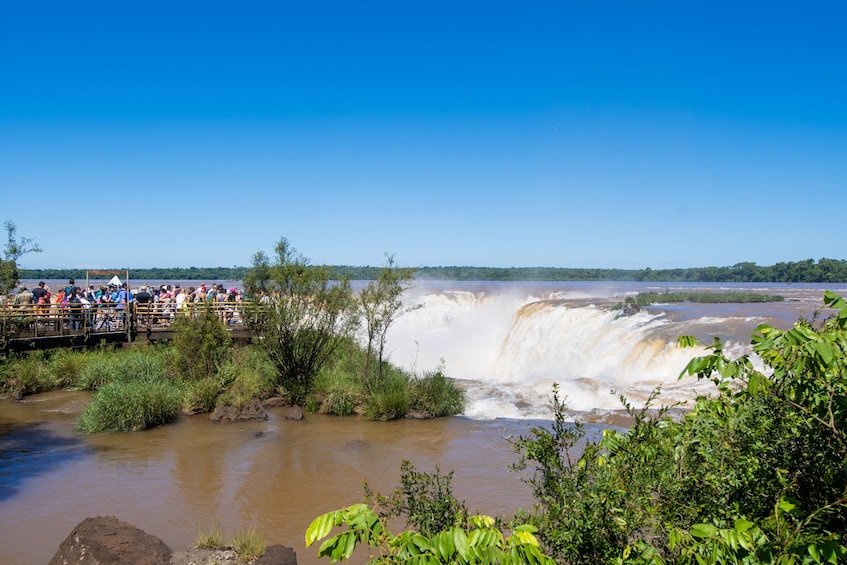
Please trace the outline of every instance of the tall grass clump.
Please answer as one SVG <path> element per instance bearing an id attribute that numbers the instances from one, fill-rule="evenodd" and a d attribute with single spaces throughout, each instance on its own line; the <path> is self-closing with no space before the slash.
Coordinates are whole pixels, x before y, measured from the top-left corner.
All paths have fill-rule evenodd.
<path id="1" fill-rule="evenodd" d="M 466 403 L 466 393 L 453 381 L 447 378 L 440 370 L 428 372 L 422 377 L 411 380 L 411 407 L 426 411 L 434 417 L 439 417 L 460 414 L 464 411 Z"/>
<path id="2" fill-rule="evenodd" d="M 140 349 L 124 350 L 114 350 L 102 349 L 86 354 L 86 360 L 75 383 L 76 387 L 85 390 L 96 390 L 109 383 L 116 382 L 127 382 L 141 380 L 169 379 L 170 375 L 167 362 L 167 354 L 164 349 L 155 347 L 145 347 Z"/>
<path id="3" fill-rule="evenodd" d="M 46 391 L 52 388 L 53 380 L 52 375 L 47 365 L 45 353 L 38 351 L 23 357 L 13 358 L 0 366 L 0 382 L 4 391 L 11 392 L 21 395 L 32 394 Z"/>
<path id="4" fill-rule="evenodd" d="M 364 350 L 351 339 L 346 339 L 336 350 L 331 358 L 322 368 L 316 376 L 314 382 L 314 393 L 323 399 L 318 408 L 321 413 L 342 416 L 352 415 L 365 395 L 364 383 L 361 377 L 361 368 L 364 363 Z"/>
<path id="5" fill-rule="evenodd" d="M 226 546 L 223 534 L 219 525 L 217 525 L 207 531 L 205 530 L 200 532 L 195 539 L 195 548 L 200 549 L 208 549 L 215 550 Z"/>
<path id="6" fill-rule="evenodd" d="M 100 349 L 88 353 L 86 362 L 73 384 L 77 388 L 83 390 L 94 391 L 111 382 L 117 380 L 118 364 L 116 360 L 116 356 L 118 352 L 105 349 Z"/>
<path id="7" fill-rule="evenodd" d="M 387 370 L 383 369 L 383 376 L 379 383 L 375 385 L 365 399 L 364 404 L 364 417 L 370 420 L 387 421 L 404 417 L 410 406 L 411 398 L 409 377 L 399 370 L 392 367 Z"/>
<path id="8" fill-rule="evenodd" d="M 231 547 L 238 555 L 240 561 L 246 563 L 256 560 L 264 554 L 267 548 L 267 544 L 262 535 L 257 531 L 255 527 L 251 527 L 235 534 L 231 542 Z"/>
<path id="9" fill-rule="evenodd" d="M 273 393 L 275 381 L 275 374 L 269 364 L 265 364 L 257 354 L 237 349 L 233 360 L 228 362 L 221 367 L 219 373 L 219 380 L 225 388 L 218 398 L 218 402 L 241 409 L 252 400 L 267 398 Z"/>
<path id="10" fill-rule="evenodd" d="M 145 379 L 126 382 L 116 381 L 102 386 L 80 416 L 77 427 L 81 431 L 87 433 L 110 433 L 142 430 L 172 422 L 179 414 L 182 402 L 182 393 L 177 385 L 167 380 L 155 380 Z"/>
<path id="11" fill-rule="evenodd" d="M 74 386 L 78 380 L 89 358 L 87 353 L 81 352 L 77 352 L 67 349 L 63 349 L 55 352 L 49 357 L 48 367 L 51 377 L 51 388 L 58 389 L 70 387 Z"/>

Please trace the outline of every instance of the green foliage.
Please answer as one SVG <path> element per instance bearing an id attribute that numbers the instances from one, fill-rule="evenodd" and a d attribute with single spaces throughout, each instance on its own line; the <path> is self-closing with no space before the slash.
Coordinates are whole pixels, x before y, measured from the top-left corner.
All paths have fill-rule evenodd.
<path id="1" fill-rule="evenodd" d="M 224 379 L 227 372 L 221 372 L 224 374 L 214 374 L 201 379 L 187 382 L 184 386 L 183 401 L 183 411 L 188 414 L 194 414 L 205 413 L 213 411 L 218 403 L 218 399 L 226 385 Z"/>
<path id="2" fill-rule="evenodd" d="M 371 390 L 364 400 L 364 417 L 370 420 L 388 421 L 404 417 L 411 403 L 409 380 L 405 374 L 398 370 L 385 372 L 379 387 Z"/>
<path id="3" fill-rule="evenodd" d="M 466 392 L 444 375 L 440 370 L 425 373 L 423 377 L 417 377 L 411 380 L 411 408 L 423 410 L 435 417 L 440 417 L 460 414 L 464 411 L 466 403 Z"/>
<path id="4" fill-rule="evenodd" d="M 464 523 L 470 515 L 464 502 L 456 499 L 452 491 L 453 471 L 445 475 L 436 467 L 434 474 L 418 471 L 409 461 L 405 460 L 401 464 L 400 485 L 388 496 L 374 493 L 365 482 L 366 501 L 379 511 L 380 520 L 388 521 L 393 518 L 401 517 L 405 519 L 408 526 L 425 535 L 429 536 L 458 524 Z"/>
<path id="5" fill-rule="evenodd" d="M 34 352 L 26 356 L 10 359 L 0 367 L 0 382 L 2 382 L 2 390 L 16 393 L 20 395 L 32 394 L 46 391 L 51 389 L 54 380 L 46 362 L 46 355 L 42 352 Z"/>
<path id="6" fill-rule="evenodd" d="M 147 380 L 166 379 L 170 378 L 166 352 L 163 348 L 147 347 L 141 349 L 119 350 L 103 349 L 83 354 L 83 361 L 76 380 L 73 384 L 77 388 L 84 390 L 96 390 L 109 383 L 116 382 L 130 382 L 136 380 Z"/>
<path id="7" fill-rule="evenodd" d="M 199 308 L 194 311 L 194 315 L 181 315 L 176 317 L 172 325 L 174 331 L 171 346 L 173 353 L 173 362 L 179 375 L 189 381 L 200 380 L 216 373 L 220 366 L 230 359 L 232 351 L 232 343 L 225 326 L 216 312 L 209 308 Z"/>
<path id="8" fill-rule="evenodd" d="M 220 371 L 221 382 L 226 383 L 224 391 L 218 399 L 220 403 L 241 409 L 253 399 L 261 399 L 270 397 L 274 389 L 274 375 L 268 364 L 263 364 L 256 356 L 240 352 L 236 359 L 223 366 Z"/>
<path id="9" fill-rule="evenodd" d="M 49 357 L 48 366 L 51 377 L 51 388 L 55 389 L 75 386 L 87 362 L 87 356 L 83 353 L 67 349 L 62 349 L 52 352 Z"/>
<path id="10" fill-rule="evenodd" d="M 118 381 L 102 386 L 80 416 L 77 426 L 80 431 L 87 433 L 107 433 L 137 431 L 168 423 L 174 420 L 179 413 L 182 401 L 182 393 L 178 386 L 168 380 L 158 380 L 144 379 L 126 382 Z"/>
<path id="11" fill-rule="evenodd" d="M 507 536 L 495 527 L 495 520 L 487 516 L 471 516 L 465 523 L 455 525 L 431 535 L 409 530 L 395 536 L 387 529 L 385 521 L 365 504 L 356 504 L 347 508 L 319 516 L 312 522 L 306 532 L 307 547 L 328 536 L 335 527 L 346 526 L 347 530 L 324 541 L 318 551 L 318 557 L 329 557 L 332 562 L 350 559 L 358 544 L 362 544 L 379 554 L 370 558 L 367 564 L 418 563 L 422 565 L 496 563 L 502 564 L 554 565 L 554 561 L 541 553 L 533 525 L 520 525 L 511 529 L 512 536 Z"/>
<path id="12" fill-rule="evenodd" d="M 635 304 L 642 307 L 657 303 L 674 303 L 683 302 L 706 303 L 751 303 L 780 302 L 784 301 L 784 297 L 779 295 L 768 295 L 745 292 L 666 292 L 662 293 L 654 292 L 639 293 L 634 297 L 629 297 L 625 300 L 626 304 Z M 619 303 L 614 307 L 619 309 L 623 307 L 624 303 Z"/>
<path id="13" fill-rule="evenodd" d="M 257 342 L 265 351 L 277 370 L 277 384 L 284 389 L 289 399 L 295 404 L 303 404 L 312 390 L 315 376 L 337 348 L 355 327 L 356 319 L 352 314 L 354 305 L 349 280 L 331 281 L 331 269 L 324 267 L 313 267 L 283 238 L 276 245 L 276 256 L 272 263 L 262 251 L 253 257 L 253 266 L 245 283 L 250 294 L 265 299 L 246 316 L 251 329 L 259 335 Z"/>

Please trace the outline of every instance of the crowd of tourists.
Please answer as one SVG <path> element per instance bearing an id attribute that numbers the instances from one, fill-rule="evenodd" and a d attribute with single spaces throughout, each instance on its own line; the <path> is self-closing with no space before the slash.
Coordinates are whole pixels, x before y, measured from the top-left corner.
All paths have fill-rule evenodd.
<path id="1" fill-rule="evenodd" d="M 50 315 L 52 308 L 67 308 L 70 330 L 80 330 L 84 325 L 96 330 L 106 327 L 117 328 L 123 326 L 128 306 L 133 305 L 141 323 L 168 325 L 175 315 L 193 303 L 210 303 L 220 305 L 224 323 L 234 323 L 238 314 L 237 305 L 243 301 L 244 295 L 243 290 L 236 287 L 227 288 L 222 284 L 212 284 L 208 287 L 204 284 L 184 288 L 179 285 L 162 284 L 158 286 L 142 285 L 135 291 L 129 289 L 126 282 L 84 286 L 77 286 L 74 279 L 70 279 L 67 285 L 53 293 L 43 280 L 32 291 L 23 285 L 11 300 L 14 305 L 32 306 L 37 314 Z M 7 303 L 9 298 L 3 297 Z"/>

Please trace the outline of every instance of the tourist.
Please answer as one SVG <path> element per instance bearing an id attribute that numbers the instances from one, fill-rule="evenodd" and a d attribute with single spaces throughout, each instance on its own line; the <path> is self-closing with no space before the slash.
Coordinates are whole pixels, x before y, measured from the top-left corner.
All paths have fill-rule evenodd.
<path id="1" fill-rule="evenodd" d="M 33 293 L 28 290 L 26 286 L 22 286 L 21 290 L 17 294 L 15 298 L 15 304 L 24 306 L 33 304 Z"/>

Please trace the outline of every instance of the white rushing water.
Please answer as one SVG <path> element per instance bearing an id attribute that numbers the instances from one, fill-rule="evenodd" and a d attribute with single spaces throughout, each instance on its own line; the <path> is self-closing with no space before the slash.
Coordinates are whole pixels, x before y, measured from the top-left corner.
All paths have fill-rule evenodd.
<path id="1" fill-rule="evenodd" d="M 696 335 L 707 342 L 716 334 L 729 341 L 728 350 L 735 356 L 749 352 L 749 335 L 759 323 L 796 318 L 798 313 L 815 308 L 804 298 L 789 303 L 746 305 L 660 305 L 627 317 L 620 317 L 609 305 L 637 292 L 656 289 L 649 286 L 551 283 L 547 289 L 541 285 L 451 284 L 440 287 L 422 284 L 409 295 L 407 302 L 424 306 L 400 318 L 389 334 L 389 349 L 392 361 L 419 374 L 443 366 L 445 375 L 465 382 L 470 400 L 465 415 L 474 418 L 551 418 L 550 401 L 554 382 L 558 384 L 571 410 L 579 411 L 620 409 L 622 405 L 613 391 L 626 396 L 635 406 L 644 402 L 656 387 L 662 386 L 662 403 L 689 402 L 699 394 L 711 392 L 713 385 L 691 377 L 677 378 L 691 359 L 706 352 L 704 348 L 680 348 L 675 339 L 680 335 Z M 808 291 L 809 300 L 819 304 L 822 291 Z"/>

